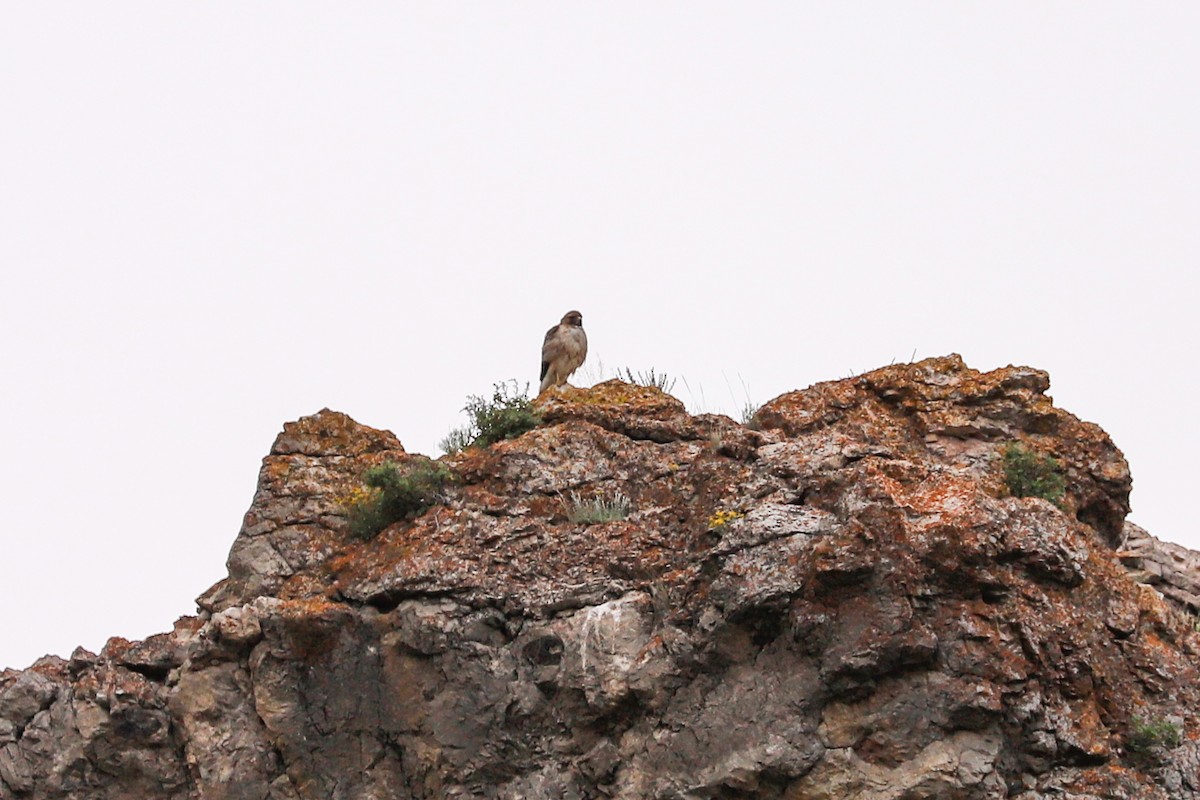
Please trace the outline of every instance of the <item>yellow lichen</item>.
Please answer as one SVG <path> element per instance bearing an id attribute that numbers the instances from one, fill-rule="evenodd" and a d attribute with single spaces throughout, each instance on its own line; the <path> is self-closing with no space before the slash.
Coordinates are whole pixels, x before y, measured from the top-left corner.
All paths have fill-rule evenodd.
<path id="1" fill-rule="evenodd" d="M 709 530 L 718 530 L 723 528 L 735 520 L 743 518 L 745 514 L 741 512 L 726 509 L 722 509 L 717 511 L 709 518 L 708 522 Z"/>
<path id="2" fill-rule="evenodd" d="M 374 500 L 379 493 L 378 489 L 372 487 L 362 486 L 357 486 L 351 490 L 346 494 L 336 498 L 336 503 L 343 508 L 350 509 L 361 506 Z"/>

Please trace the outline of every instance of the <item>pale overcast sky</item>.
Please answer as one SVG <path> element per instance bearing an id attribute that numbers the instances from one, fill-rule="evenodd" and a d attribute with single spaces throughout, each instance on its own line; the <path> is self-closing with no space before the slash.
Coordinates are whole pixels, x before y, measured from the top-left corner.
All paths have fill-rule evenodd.
<path id="1" fill-rule="evenodd" d="M 595 361 L 680 376 L 675 392 L 694 410 L 736 412 L 743 404 L 898 361 L 957 352 L 978 370 L 1022 363 L 1049 370 L 1057 404 L 1104 427 L 1128 456 L 1135 479 L 1133 519 L 1160 537 L 1200 548 L 1190 502 L 1195 479 L 1184 458 L 1197 451 L 1194 274 L 1200 251 L 1200 4 L 1101 2 L 560 3 L 54 2 L 4 2 L 0 19 L 0 349 L 6 384 L 0 403 L 6 430 L 2 471 L 4 610 L 0 618 L 0 667 L 166 630 L 217 579 L 254 491 L 260 461 L 284 422 L 329 406 L 397 434 L 409 450 L 433 454 L 467 398 L 506 378 L 536 381 L 542 334 L 569 308 L 582 309 Z"/>

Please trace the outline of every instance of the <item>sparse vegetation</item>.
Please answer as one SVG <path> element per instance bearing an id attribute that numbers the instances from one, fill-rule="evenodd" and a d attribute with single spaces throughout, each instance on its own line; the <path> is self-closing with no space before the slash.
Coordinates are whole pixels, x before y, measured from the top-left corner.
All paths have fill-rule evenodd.
<path id="1" fill-rule="evenodd" d="M 630 499 L 622 492 L 618 491 L 611 497 L 595 497 L 585 500 L 572 491 L 567 510 L 568 519 L 573 523 L 594 524 L 622 520 L 628 517 L 632 507 Z"/>
<path id="2" fill-rule="evenodd" d="M 743 518 L 746 514 L 732 510 L 722 509 L 715 512 L 708 520 L 708 526 L 710 531 L 720 531 L 734 521 Z"/>
<path id="3" fill-rule="evenodd" d="M 1002 461 L 1007 488 L 1012 495 L 1018 497 L 1036 497 L 1045 499 L 1061 507 L 1065 489 L 1065 479 L 1060 461 L 1055 457 L 1034 451 L 1019 443 L 1010 443 L 1002 451 Z"/>
<path id="4" fill-rule="evenodd" d="M 1125 747 L 1127 756 L 1135 763 L 1146 765 L 1160 763 L 1166 752 L 1180 746 L 1182 742 L 1182 735 L 1179 727 L 1168 719 L 1150 720 L 1134 717 L 1132 721 L 1132 729 L 1126 738 Z"/>
<path id="5" fill-rule="evenodd" d="M 464 427 L 452 429 L 448 434 L 439 441 L 439 446 L 444 453 L 449 454 L 457 453 L 469 447 L 473 442 L 475 437 L 471 430 Z"/>
<path id="6" fill-rule="evenodd" d="M 742 407 L 740 413 L 740 423 L 754 430 L 758 430 L 759 426 L 756 417 L 759 410 L 760 406 L 748 400 Z"/>
<path id="7" fill-rule="evenodd" d="M 751 400 L 750 390 L 744 379 L 738 375 L 740 389 L 735 389 L 726 376 L 725 382 L 729 397 L 729 402 L 709 402 L 703 384 L 697 383 L 694 389 L 685 376 L 680 378 L 684 390 L 679 396 L 691 414 L 724 414 L 753 430 L 761 430 L 756 416 L 762 405 Z"/>
<path id="8" fill-rule="evenodd" d="M 646 387 L 656 388 L 666 393 L 670 393 L 676 381 L 664 373 L 658 373 L 652 368 L 646 372 L 641 371 L 635 372 L 627 367 L 623 370 L 617 369 L 617 378 L 628 383 Z"/>
<path id="9" fill-rule="evenodd" d="M 516 380 L 495 384 L 491 400 L 481 396 L 470 396 L 463 410 L 468 414 L 470 421 L 467 427 L 453 429 L 438 444 L 448 454 L 456 453 L 468 447 L 485 447 L 499 441 L 516 437 L 536 427 L 541 421 L 528 396 L 528 383 L 522 391 L 518 391 Z"/>
<path id="10" fill-rule="evenodd" d="M 442 499 L 442 492 L 450 477 L 449 469 L 439 463 L 422 459 L 403 466 L 388 461 L 368 469 L 363 477 L 364 486 L 355 490 L 345 502 L 352 534 L 361 539 L 371 539 L 389 525 L 407 517 L 417 516 Z"/>

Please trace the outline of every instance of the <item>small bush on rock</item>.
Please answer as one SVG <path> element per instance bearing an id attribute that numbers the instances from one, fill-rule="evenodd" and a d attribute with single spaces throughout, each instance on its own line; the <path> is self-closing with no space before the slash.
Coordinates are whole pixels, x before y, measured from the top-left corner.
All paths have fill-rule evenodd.
<path id="1" fill-rule="evenodd" d="M 1168 720 L 1150 720 L 1134 717 L 1132 721 L 1132 729 L 1126 739 L 1126 752 L 1132 762 L 1144 765 L 1152 765 L 1161 762 L 1166 751 L 1179 747 L 1183 740 L 1179 727 Z"/>
<path id="2" fill-rule="evenodd" d="M 474 439 L 474 435 L 470 429 L 461 427 L 452 429 L 447 435 L 440 440 L 439 446 L 444 453 L 450 455 L 457 453 L 471 446 Z"/>
<path id="3" fill-rule="evenodd" d="M 541 420 L 528 397 L 528 383 L 523 391 L 518 392 L 516 380 L 495 384 L 491 400 L 481 396 L 470 396 L 463 410 L 468 414 L 470 421 L 467 427 L 454 429 L 438 443 L 446 454 L 456 453 L 468 447 L 485 447 L 502 440 L 515 438 L 536 427 Z"/>
<path id="4" fill-rule="evenodd" d="M 577 493 L 572 493 L 567 516 L 572 523 L 594 524 L 622 520 L 628 517 L 632 505 L 630 499 L 623 493 L 619 491 L 611 498 L 596 497 L 589 500 L 583 500 Z"/>
<path id="5" fill-rule="evenodd" d="M 760 430 L 761 426 L 757 420 L 757 416 L 760 406 L 748 400 L 742 407 L 740 413 L 740 423 L 748 427 L 753 430 Z"/>
<path id="6" fill-rule="evenodd" d="M 371 539 L 389 525 L 407 517 L 416 516 L 443 499 L 442 492 L 451 475 L 444 465 L 429 460 L 418 460 L 404 466 L 389 461 L 368 469 L 363 477 L 365 487 L 355 490 L 347 501 L 347 508 L 352 535 L 364 539 Z"/>
<path id="7" fill-rule="evenodd" d="M 623 372 L 618 368 L 616 375 L 618 379 L 631 384 L 646 387 L 656 388 L 668 394 L 674 386 L 676 380 L 665 373 L 658 373 L 652 368 L 646 372 L 639 371 L 635 373 L 632 369 L 626 367 Z"/>
<path id="8" fill-rule="evenodd" d="M 1018 497 L 1036 497 L 1045 499 L 1061 507 L 1065 489 L 1065 479 L 1060 461 L 1052 456 L 1038 453 L 1018 443 L 1010 443 L 1002 450 L 1002 461 L 1007 488 L 1012 495 Z"/>

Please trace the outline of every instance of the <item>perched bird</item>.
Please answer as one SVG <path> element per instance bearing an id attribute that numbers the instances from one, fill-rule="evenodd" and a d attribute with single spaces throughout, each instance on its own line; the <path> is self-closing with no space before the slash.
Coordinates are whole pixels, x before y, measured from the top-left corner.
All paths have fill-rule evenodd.
<path id="1" fill-rule="evenodd" d="M 541 379 L 539 394 L 551 387 L 563 384 L 572 373 L 584 362 L 587 352 L 587 337 L 582 325 L 582 314 L 578 311 L 569 311 L 558 325 L 550 329 L 545 336 L 541 358 Z"/>

